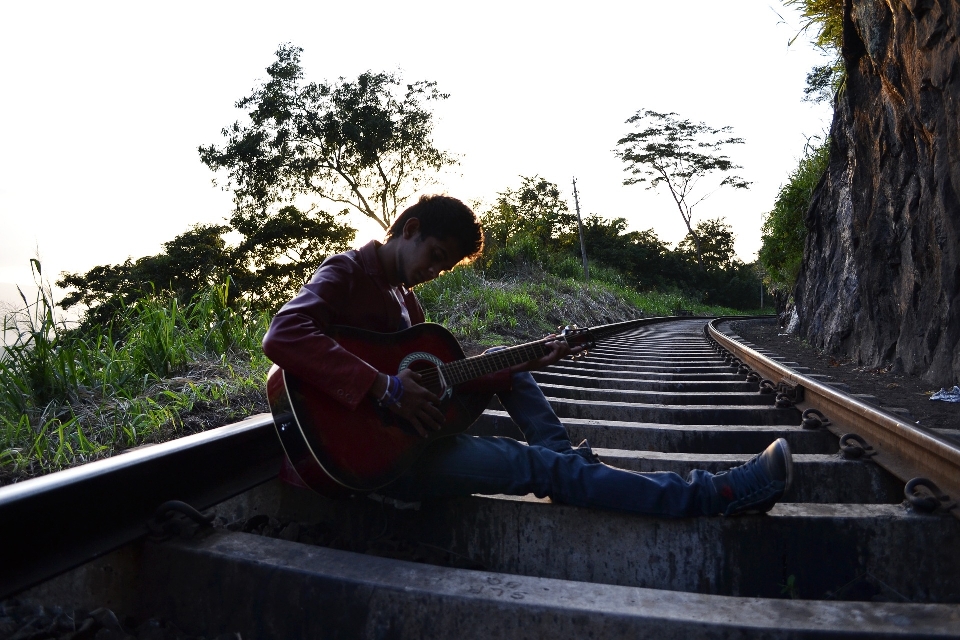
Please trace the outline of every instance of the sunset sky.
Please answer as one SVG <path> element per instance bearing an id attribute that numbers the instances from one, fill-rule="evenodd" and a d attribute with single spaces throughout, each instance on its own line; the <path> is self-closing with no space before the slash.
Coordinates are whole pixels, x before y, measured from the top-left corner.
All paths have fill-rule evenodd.
<path id="1" fill-rule="evenodd" d="M 576 175 L 583 212 L 628 219 L 631 229 L 654 229 L 663 241 L 678 242 L 686 232 L 668 194 L 622 186 L 623 165 L 613 154 L 617 139 L 631 129 L 623 122 L 641 108 L 668 111 L 718 127 L 730 124 L 746 144 L 729 150 L 752 189 L 715 193 L 698 208 L 699 219 L 724 216 L 736 231 L 738 256 L 752 262 L 760 243 L 760 224 L 811 135 L 821 135 L 829 125 L 829 107 L 801 102 L 806 72 L 826 60 L 804 39 L 788 47 L 800 24 L 794 11 L 770 1 L 653 3 L 649 2 L 487 2 L 467 5 L 447 2 L 201 2 L 87 2 L 5 3 L 0 31 L 0 119 L 4 127 L 0 169 L 0 301 L 14 302 L 14 284 L 30 284 L 29 259 L 39 254 L 48 277 L 157 253 L 161 245 L 196 223 L 220 222 L 230 212 L 231 196 L 210 184 L 214 175 L 198 160 L 198 145 L 221 142 L 220 130 L 244 115 L 232 106 L 264 76 L 280 42 L 304 47 L 302 61 L 308 80 L 351 78 L 366 70 L 398 72 L 407 80 L 433 79 L 450 98 L 436 107 L 436 144 L 462 158 L 456 170 L 439 176 L 435 189 L 472 202 L 491 203 L 499 191 L 520 185 L 519 176 L 539 175 L 560 185 L 573 201 L 570 180 Z M 355 217 L 359 243 L 381 235 L 379 227 Z"/>

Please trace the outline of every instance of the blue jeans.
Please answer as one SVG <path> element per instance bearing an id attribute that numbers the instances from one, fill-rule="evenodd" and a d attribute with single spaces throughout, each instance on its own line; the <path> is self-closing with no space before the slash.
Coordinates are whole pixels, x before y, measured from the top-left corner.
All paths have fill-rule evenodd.
<path id="1" fill-rule="evenodd" d="M 529 372 L 513 375 L 512 391 L 497 394 L 502 404 L 523 433 L 528 445 L 507 437 L 481 437 L 462 434 L 438 440 L 430 446 L 413 469 L 380 492 L 402 500 L 417 500 L 478 494 L 534 495 L 570 505 L 608 509 L 651 515 L 678 517 L 715 514 L 719 512 L 718 499 L 709 473 L 699 470 L 691 472 L 687 480 L 672 472 L 638 473 L 591 461 L 589 449 L 573 449 L 563 426 Z"/>

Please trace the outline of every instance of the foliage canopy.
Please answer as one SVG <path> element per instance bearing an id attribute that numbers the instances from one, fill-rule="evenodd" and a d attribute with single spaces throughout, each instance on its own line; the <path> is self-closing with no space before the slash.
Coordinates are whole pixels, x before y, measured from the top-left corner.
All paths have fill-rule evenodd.
<path id="1" fill-rule="evenodd" d="M 481 214 L 481 219 L 487 238 L 487 242 L 497 246 L 505 246 L 510 238 L 519 235 L 529 235 L 545 245 L 552 245 L 564 234 L 575 228 L 576 217 L 571 212 L 557 185 L 537 176 L 528 177 L 520 176 L 521 184 L 519 188 L 509 188 L 498 194 L 497 200 L 493 207 Z"/>
<path id="2" fill-rule="evenodd" d="M 237 216 L 248 218 L 260 216 L 275 204 L 292 202 L 299 196 L 318 196 L 365 215 L 386 229 L 397 213 L 398 206 L 433 172 L 455 162 L 451 155 L 436 148 L 432 142 L 433 116 L 427 104 L 449 97 L 437 90 L 435 82 L 423 81 L 404 84 L 399 76 L 390 73 L 366 71 L 353 80 L 341 78 L 335 82 L 304 82 L 300 60 L 301 48 L 286 44 L 278 48 L 276 61 L 267 68 L 269 79 L 236 103 L 238 108 L 248 110 L 249 124 L 237 122 L 222 131 L 227 144 L 198 147 L 201 159 L 212 171 L 226 170 L 229 177 L 227 187 L 233 190 Z"/>
<path id="3" fill-rule="evenodd" d="M 700 238 L 700 254 L 704 267 L 708 270 L 721 270 L 729 267 L 735 262 L 735 237 L 731 227 L 722 217 L 700 221 L 696 226 L 695 235 L 690 233 L 678 244 L 677 251 L 681 254 L 696 259 L 695 239 Z"/>
<path id="4" fill-rule="evenodd" d="M 767 214 L 762 227 L 762 245 L 758 255 L 759 261 L 765 272 L 767 284 L 781 303 L 785 302 L 796 281 L 802 261 L 805 241 L 807 233 L 804 220 L 815 190 L 828 165 L 830 144 L 828 139 L 818 146 L 807 145 L 804 154 L 786 184 L 781 187 L 773 209 Z"/>
<path id="5" fill-rule="evenodd" d="M 86 307 L 85 325 L 112 323 L 123 308 L 158 291 L 169 291 L 182 303 L 187 303 L 202 291 L 229 281 L 229 298 L 231 302 L 242 299 L 258 310 L 274 310 L 292 297 L 328 255 L 346 250 L 355 238 L 355 230 L 339 222 L 333 215 L 320 211 L 304 212 L 288 204 L 272 216 L 264 219 L 236 219 L 237 226 L 217 225 L 198 225 L 164 244 L 162 253 L 115 265 L 99 265 L 84 273 L 63 273 L 56 285 L 69 290 L 60 305 L 64 310 L 80 303 Z M 237 244 L 228 244 L 224 237 L 231 232 L 239 232 L 240 239 Z"/>

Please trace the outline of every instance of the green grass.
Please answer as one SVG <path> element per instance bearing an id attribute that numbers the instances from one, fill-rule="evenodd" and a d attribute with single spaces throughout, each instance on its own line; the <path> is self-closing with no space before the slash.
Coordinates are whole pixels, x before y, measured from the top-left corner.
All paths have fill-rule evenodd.
<path id="1" fill-rule="evenodd" d="M 481 347 L 535 339 L 566 325 L 595 326 L 639 317 L 670 316 L 679 308 L 701 315 L 745 315 L 745 312 L 718 306 L 705 305 L 676 293 L 639 292 L 626 285 L 618 272 L 607 269 L 592 269 L 589 284 L 573 277 L 561 277 L 543 271 L 488 280 L 482 272 L 469 266 L 461 266 L 417 288 L 417 293 L 424 307 L 428 320 L 442 324 L 463 342 Z"/>
<path id="2" fill-rule="evenodd" d="M 18 312 L 4 316 L 4 345 L 0 361 L 0 485 L 103 457 L 147 442 L 157 442 L 228 423 L 266 409 L 263 386 L 269 364 L 260 347 L 270 315 L 229 307 L 227 286 L 209 288 L 184 304 L 162 291 L 126 307 L 111 326 L 79 332 L 57 319 L 52 293 L 40 280 L 40 263 L 33 263 L 40 292 Z M 738 315 L 731 309 L 702 305 L 676 294 L 634 291 L 614 270 L 594 269 L 590 283 L 534 270 L 490 280 L 473 267 L 460 267 L 417 289 L 429 320 L 448 326 L 469 353 L 496 344 L 512 344 L 538 338 L 564 325 L 596 326 L 638 317 L 673 315 L 678 306 L 701 315 Z"/>
<path id="3" fill-rule="evenodd" d="M 261 392 L 268 363 L 259 347 L 269 316 L 227 306 L 227 286 L 210 288 L 185 305 L 161 292 L 127 307 L 112 326 L 80 333 L 57 319 L 51 291 L 40 279 L 40 263 L 33 263 L 39 291 L 32 303 L 23 296 L 24 308 L 3 318 L 4 345 L 0 363 L 0 483 L 51 471 L 147 442 L 162 440 L 184 434 L 183 417 L 199 407 L 229 409 L 237 396 L 248 400 L 251 392 Z"/>

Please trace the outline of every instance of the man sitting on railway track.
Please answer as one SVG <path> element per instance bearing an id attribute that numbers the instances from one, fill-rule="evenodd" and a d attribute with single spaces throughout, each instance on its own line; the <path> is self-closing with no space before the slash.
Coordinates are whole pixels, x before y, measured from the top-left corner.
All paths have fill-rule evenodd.
<path id="1" fill-rule="evenodd" d="M 542 368 L 578 351 L 559 339 L 549 343 L 550 353 L 529 363 L 482 378 L 478 383 L 496 394 L 523 433 L 527 443 L 504 437 L 485 437 L 462 434 L 436 439 L 408 471 L 378 492 L 402 500 L 415 501 L 430 498 L 483 494 L 536 495 L 567 504 L 662 516 L 729 515 L 766 512 L 778 501 L 792 480 L 791 453 L 782 437 L 742 466 L 717 474 L 695 469 L 685 479 L 675 473 L 639 473 L 602 465 L 586 443 L 573 448 L 564 428 L 528 370 Z M 353 410 L 362 403 L 376 403 L 409 423 L 423 436 L 441 427 L 445 415 L 438 409 L 440 398 L 420 384 L 420 375 L 406 368 L 396 375 L 378 370 L 343 348 L 327 333 L 334 324 L 382 332 L 396 332 L 424 321 L 424 312 L 411 289 L 481 252 L 483 231 L 473 212 L 458 199 L 445 196 L 426 196 L 400 214 L 388 231 L 386 243 L 372 241 L 363 247 L 328 258 L 301 291 L 274 318 L 262 345 L 266 354 L 278 366 Z"/>

